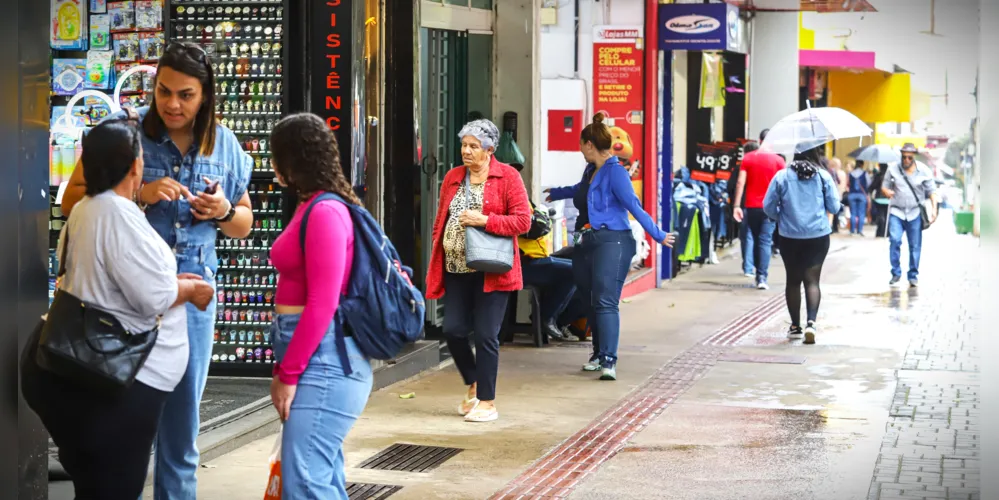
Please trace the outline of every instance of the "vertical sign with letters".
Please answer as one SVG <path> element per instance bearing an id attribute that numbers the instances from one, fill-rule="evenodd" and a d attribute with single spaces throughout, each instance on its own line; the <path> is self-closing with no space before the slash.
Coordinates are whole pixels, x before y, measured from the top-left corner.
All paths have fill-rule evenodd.
<path id="1" fill-rule="evenodd" d="M 309 110 L 324 119 L 329 127 L 337 136 L 342 165 L 348 178 L 352 155 L 353 100 L 351 67 L 353 59 L 352 50 L 352 0 L 319 0 L 310 2 L 311 8 L 309 13 L 310 23 L 309 45 L 310 97 Z"/>

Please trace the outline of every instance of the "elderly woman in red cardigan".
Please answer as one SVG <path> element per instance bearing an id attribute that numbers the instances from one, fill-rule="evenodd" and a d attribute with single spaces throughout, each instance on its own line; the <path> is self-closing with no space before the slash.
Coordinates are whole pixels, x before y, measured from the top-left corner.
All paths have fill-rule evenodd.
<path id="1" fill-rule="evenodd" d="M 463 165 L 450 170 L 443 179 L 433 231 L 433 244 L 427 278 L 427 299 L 443 298 L 445 313 L 443 331 L 450 351 L 468 390 L 458 409 L 468 422 L 488 422 L 498 419 L 495 397 L 499 349 L 499 333 L 511 293 L 523 289 L 522 275 L 517 250 L 516 238 L 530 229 L 531 211 L 524 183 L 516 169 L 495 159 L 493 154 L 499 140 L 499 131 L 492 121 L 481 119 L 467 123 L 459 133 Z M 511 238 L 512 268 L 508 273 L 496 274 L 476 271 L 466 266 L 464 227 L 482 227 L 487 233 Z M 462 188 L 469 173 L 470 195 L 466 201 Z M 471 348 L 469 335 L 475 331 L 475 354 Z"/>

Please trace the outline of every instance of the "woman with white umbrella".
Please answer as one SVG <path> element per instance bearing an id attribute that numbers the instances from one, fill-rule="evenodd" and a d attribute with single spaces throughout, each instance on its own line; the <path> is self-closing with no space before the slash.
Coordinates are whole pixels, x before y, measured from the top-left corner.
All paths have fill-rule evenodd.
<path id="1" fill-rule="evenodd" d="M 820 282 L 822 266 L 829 250 L 831 227 L 827 214 L 837 214 L 842 207 L 839 188 L 828 171 L 821 167 L 819 147 L 833 140 L 870 135 L 871 129 L 853 115 L 839 108 L 817 108 L 802 111 L 785 117 L 772 128 L 762 147 L 778 153 L 793 154 L 793 161 L 775 176 L 764 200 L 764 210 L 767 216 L 777 220 L 781 239 L 781 250 L 787 275 L 785 295 L 791 321 L 788 337 L 794 339 L 804 337 L 804 344 L 815 344 L 817 331 L 816 322 L 821 295 Z M 806 323 L 803 330 L 800 316 L 802 285 L 805 289 Z"/>

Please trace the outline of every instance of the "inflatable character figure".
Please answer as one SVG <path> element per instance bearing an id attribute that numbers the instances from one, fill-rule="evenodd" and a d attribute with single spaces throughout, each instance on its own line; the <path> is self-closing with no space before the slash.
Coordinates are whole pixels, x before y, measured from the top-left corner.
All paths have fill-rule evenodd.
<path id="1" fill-rule="evenodd" d="M 634 146 L 630 136 L 625 130 L 619 127 L 610 127 L 610 131 L 612 138 L 612 152 L 617 156 L 621 163 L 628 171 L 630 177 L 634 180 L 638 178 L 639 170 L 639 166 L 638 162 L 633 162 L 632 159 L 634 155 Z"/>

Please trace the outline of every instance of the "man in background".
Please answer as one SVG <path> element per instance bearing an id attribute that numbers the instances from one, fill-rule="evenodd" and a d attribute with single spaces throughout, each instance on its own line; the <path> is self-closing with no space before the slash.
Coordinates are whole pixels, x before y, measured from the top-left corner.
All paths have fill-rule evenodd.
<path id="1" fill-rule="evenodd" d="M 888 233 L 890 242 L 891 286 L 897 285 L 901 279 L 900 253 L 903 234 L 907 237 L 909 253 L 909 270 L 907 274 L 908 281 L 911 287 L 918 287 L 919 264 L 923 229 L 921 207 L 926 200 L 931 200 L 931 206 L 927 208 L 928 216 L 931 222 L 936 220 L 940 196 L 936 192 L 936 184 L 932 172 L 926 165 L 920 164 L 914 159 L 917 150 L 913 144 L 907 142 L 901 150 L 901 164 L 893 164 L 887 169 L 882 186 L 882 192 L 890 201 L 889 208 Z"/>
<path id="2" fill-rule="evenodd" d="M 763 211 L 763 201 L 772 180 L 778 171 L 785 167 L 785 160 L 779 155 L 757 149 L 744 155 L 740 170 L 735 193 L 736 206 L 733 211 L 734 219 L 742 224 L 742 230 L 746 232 L 747 248 L 745 249 L 747 262 L 751 255 L 755 269 L 755 283 L 758 289 L 764 290 L 769 289 L 768 281 L 768 272 L 772 251 L 772 247 L 775 224 Z M 769 129 L 765 129 L 760 134 L 760 144 L 764 141 Z M 738 206 L 738 201 L 742 199 L 745 192 L 745 209 Z"/>

